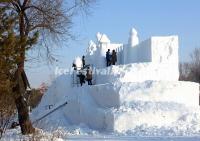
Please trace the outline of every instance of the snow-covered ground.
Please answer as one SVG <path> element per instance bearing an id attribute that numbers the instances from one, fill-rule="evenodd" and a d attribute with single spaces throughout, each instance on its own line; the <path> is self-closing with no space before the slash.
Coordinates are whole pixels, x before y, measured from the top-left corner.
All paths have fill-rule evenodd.
<path id="1" fill-rule="evenodd" d="M 200 140 L 200 136 L 198 135 L 191 135 L 185 136 L 187 135 L 175 136 L 154 135 L 152 136 L 145 135 L 139 134 L 146 131 L 141 130 L 138 134 L 134 135 L 124 135 L 116 134 L 112 133 L 112 134 L 100 133 L 96 131 L 89 129 L 85 127 L 78 126 L 76 127 L 71 127 L 70 126 L 71 130 L 63 129 L 62 128 L 49 132 L 41 130 L 40 129 L 36 135 L 22 136 L 19 128 L 17 129 L 8 130 L 1 140 L 4 141 L 24 141 L 28 140 L 33 141 L 31 140 L 40 141 L 51 141 L 49 140 L 56 141 L 162 141 L 198 141 Z"/>

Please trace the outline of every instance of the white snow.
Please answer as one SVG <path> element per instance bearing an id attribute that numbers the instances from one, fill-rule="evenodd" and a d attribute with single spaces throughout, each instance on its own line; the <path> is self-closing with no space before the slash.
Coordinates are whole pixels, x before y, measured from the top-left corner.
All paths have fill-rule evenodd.
<path id="1" fill-rule="evenodd" d="M 81 57 L 76 57 L 73 62 L 76 66 L 78 70 L 80 70 L 82 66 L 82 61 Z"/>
<path id="2" fill-rule="evenodd" d="M 121 65 L 113 66 L 102 69 L 96 69 L 94 70 L 95 74 L 94 75 L 96 79 L 95 79 L 97 84 L 102 84 L 106 83 L 119 81 L 122 82 L 142 82 L 148 80 L 152 80 L 159 81 L 163 80 L 164 81 L 177 81 L 179 77 L 179 71 L 172 68 L 168 68 L 169 64 L 165 63 L 161 64 L 162 63 L 132 63 L 134 64 Z"/>
<path id="3" fill-rule="evenodd" d="M 96 36 L 97 36 L 97 41 L 100 43 L 110 43 L 110 39 L 108 38 L 106 34 L 101 34 L 99 31 Z"/>
<path id="4" fill-rule="evenodd" d="M 89 43 L 89 45 L 86 51 L 88 54 L 86 55 L 91 56 L 92 56 L 97 49 L 96 44 L 91 40 Z"/>
<path id="5" fill-rule="evenodd" d="M 128 43 L 131 47 L 133 47 L 139 44 L 139 39 L 137 35 L 137 32 L 135 28 L 132 28 L 130 31 L 130 33 Z"/>
<path id="6" fill-rule="evenodd" d="M 141 125 L 158 126 L 158 124 L 163 126 L 165 125 L 169 126 L 175 122 L 181 117 L 182 111 L 187 110 L 184 106 L 198 108 L 199 89 L 199 85 L 195 83 L 189 82 L 167 81 L 157 81 L 131 82 L 119 82 L 102 84 L 91 86 L 75 87 L 71 88 L 68 81 L 70 77 L 66 76 L 61 76 L 52 85 L 56 87 L 51 87 L 47 93 L 43 98 L 41 103 L 34 113 L 35 118 L 42 117 L 37 113 L 44 113 L 44 111 L 48 112 L 49 110 L 44 108 L 48 105 L 54 105 L 54 108 L 66 101 L 69 103 L 62 108 L 62 115 L 64 115 L 66 121 L 72 124 L 77 124 L 83 123 L 87 124 L 91 128 L 101 130 L 124 132 L 135 128 Z M 155 119 L 166 120 L 163 122 L 157 121 L 151 119 Z M 138 121 L 128 125 L 127 127 L 128 122 L 136 121 L 134 120 Z M 149 121 L 146 117 L 152 117 Z M 152 108 L 151 110 L 148 108 Z M 176 107 L 183 107 L 179 108 Z"/>

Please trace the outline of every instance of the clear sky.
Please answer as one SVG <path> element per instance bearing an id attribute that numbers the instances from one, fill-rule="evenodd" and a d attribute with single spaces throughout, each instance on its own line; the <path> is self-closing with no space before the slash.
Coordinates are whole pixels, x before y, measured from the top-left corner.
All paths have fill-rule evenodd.
<path id="1" fill-rule="evenodd" d="M 179 58 L 181 61 L 185 61 L 189 60 L 189 55 L 195 47 L 200 47 L 200 0 L 100 0 L 97 4 L 92 7 L 91 11 L 91 15 L 87 16 L 87 17 L 80 15 L 74 18 L 74 25 L 72 31 L 77 37 L 77 41 L 70 41 L 67 47 L 62 48 L 56 51 L 59 61 L 53 66 L 49 67 L 44 63 L 35 63 L 34 66 L 29 64 L 27 68 L 30 82 L 33 87 L 37 87 L 39 85 L 43 82 L 48 82 L 54 74 L 55 66 L 58 66 L 64 68 L 70 67 L 75 56 L 81 56 L 85 53 L 89 40 L 95 40 L 96 33 L 99 32 L 107 34 L 111 41 L 111 42 L 122 43 L 127 43 L 130 28 L 135 27 L 138 32 L 139 40 L 141 41 L 146 39 L 151 36 L 174 35 L 179 35 Z M 36 64 L 40 67 L 35 67 Z"/>

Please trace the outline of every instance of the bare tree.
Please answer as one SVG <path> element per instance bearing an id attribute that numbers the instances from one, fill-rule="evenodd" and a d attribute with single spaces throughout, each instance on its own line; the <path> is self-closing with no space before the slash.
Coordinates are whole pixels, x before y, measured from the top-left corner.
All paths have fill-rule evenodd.
<path id="1" fill-rule="evenodd" d="M 180 80 L 183 80 L 196 82 L 200 83 L 200 48 L 195 48 L 191 55 L 190 54 L 191 60 L 189 62 L 185 63 L 181 63 L 179 67 L 180 71 Z"/>
<path id="2" fill-rule="evenodd" d="M 191 71 L 190 76 L 194 82 L 196 82 L 200 83 L 200 48 L 195 48 L 195 49 L 191 55 L 191 60 L 190 69 Z"/>
<path id="3" fill-rule="evenodd" d="M 16 70 L 14 79 L 15 83 L 15 87 L 13 88 L 15 95 L 15 101 L 18 112 L 19 123 L 21 128 L 22 134 L 26 134 L 33 133 L 34 129 L 29 118 L 27 106 L 23 96 L 26 91 L 27 87 L 30 87 L 24 69 L 24 65 L 26 58 L 26 53 L 28 49 L 33 48 L 37 41 L 41 41 L 45 46 L 47 50 L 47 54 L 49 57 L 50 51 L 49 45 L 57 40 L 64 39 L 68 39 L 72 37 L 70 31 L 72 24 L 72 17 L 78 13 L 82 11 L 86 11 L 87 9 L 94 0 L 0 0 L 0 8 L 7 8 L 7 13 L 15 13 L 17 17 L 18 26 L 15 27 L 16 35 L 20 37 L 20 43 L 17 47 L 18 52 L 20 52 L 20 56 L 17 61 L 18 69 Z"/>

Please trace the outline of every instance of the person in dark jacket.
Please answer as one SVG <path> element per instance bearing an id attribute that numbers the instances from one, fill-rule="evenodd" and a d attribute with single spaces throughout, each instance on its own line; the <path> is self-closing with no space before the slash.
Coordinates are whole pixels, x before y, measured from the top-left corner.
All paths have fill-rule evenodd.
<path id="1" fill-rule="evenodd" d="M 92 71 L 89 66 L 87 69 L 86 78 L 87 82 L 88 80 L 88 85 L 92 85 Z"/>
<path id="2" fill-rule="evenodd" d="M 117 56 L 115 50 L 112 51 L 111 61 L 112 65 L 116 65 L 115 64 L 117 61 Z"/>
<path id="3" fill-rule="evenodd" d="M 74 63 L 73 62 L 72 67 L 75 69 L 73 70 L 77 70 L 76 64 Z"/>
<path id="4" fill-rule="evenodd" d="M 82 65 L 84 69 L 85 66 L 85 56 L 82 56 Z"/>
<path id="5" fill-rule="evenodd" d="M 108 51 L 106 53 L 106 57 L 107 67 L 110 66 L 111 60 L 110 49 L 108 49 Z"/>
<path id="6" fill-rule="evenodd" d="M 79 75 L 76 75 L 79 77 L 81 86 L 83 85 L 84 82 L 85 84 L 85 75 L 84 74 L 80 72 Z"/>

